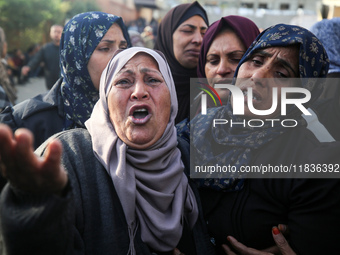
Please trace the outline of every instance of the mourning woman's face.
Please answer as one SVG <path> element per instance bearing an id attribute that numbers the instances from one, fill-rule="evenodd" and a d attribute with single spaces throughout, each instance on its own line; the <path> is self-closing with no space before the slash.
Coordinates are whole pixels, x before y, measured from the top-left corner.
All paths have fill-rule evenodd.
<path id="1" fill-rule="evenodd" d="M 246 49 L 242 42 L 236 34 L 236 33 L 230 30 L 221 31 L 215 38 L 211 44 L 208 51 L 206 56 L 205 71 L 206 77 L 210 86 L 215 87 L 215 84 L 230 84 L 234 75 L 236 69 L 240 61 L 246 50 Z M 229 95 L 229 90 L 225 89 L 216 89 L 217 92 L 222 100 L 223 104 L 227 102 Z"/>
<path id="2" fill-rule="evenodd" d="M 181 24 L 179 26 L 174 32 L 172 37 L 173 39 L 173 49 L 174 55 L 177 61 L 184 67 L 190 69 L 195 68 L 198 64 L 198 60 L 203 38 L 207 28 L 207 26 L 203 18 L 198 15 L 195 15 L 185 21 Z"/>
<path id="3" fill-rule="evenodd" d="M 118 49 L 123 49 L 127 48 L 127 42 L 123 34 L 122 30 L 118 24 L 114 23 L 107 32 L 97 46 L 90 58 L 87 67 L 93 84 L 96 89 L 99 90 L 100 78 L 102 72 L 114 54 Z"/>
<path id="4" fill-rule="evenodd" d="M 247 92 L 249 87 L 251 87 L 253 92 L 252 103 L 255 109 L 260 110 L 267 110 L 271 108 L 273 100 L 273 89 L 275 86 L 278 90 L 278 102 L 281 101 L 281 87 L 291 87 L 297 84 L 293 82 L 298 79 L 290 79 L 300 77 L 298 76 L 299 70 L 299 51 L 297 46 L 290 46 L 288 47 L 271 47 L 262 49 L 254 52 L 247 61 L 241 65 L 238 72 L 236 86 L 240 88 L 244 94 L 245 118 L 259 118 L 263 119 L 278 116 L 280 113 L 281 107 L 279 102 L 275 111 L 271 114 L 263 116 L 254 115 L 248 108 L 248 96 Z"/>
<path id="5" fill-rule="evenodd" d="M 113 80 L 108 97 L 109 116 L 117 134 L 121 140 L 129 146 L 136 149 L 144 149 L 149 147 L 161 138 L 170 119 L 171 103 L 170 92 L 160 71 L 157 62 L 149 55 L 145 53 L 138 53 L 126 63 L 124 67 L 117 73 Z"/>

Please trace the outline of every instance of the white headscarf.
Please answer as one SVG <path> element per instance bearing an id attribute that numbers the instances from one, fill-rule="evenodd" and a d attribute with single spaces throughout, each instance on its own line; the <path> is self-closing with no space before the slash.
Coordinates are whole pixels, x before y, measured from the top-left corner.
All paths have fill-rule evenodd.
<path id="1" fill-rule="evenodd" d="M 177 100 L 175 88 L 170 69 L 164 58 L 154 50 L 137 47 L 132 47 L 119 53 L 112 58 L 102 73 L 100 84 L 100 98 L 93 110 L 91 117 L 85 124 L 92 138 L 94 152 L 97 158 L 103 165 L 110 175 L 122 205 L 128 226 L 130 241 L 130 247 L 129 254 L 135 254 L 133 241 L 138 222 L 140 226 L 142 240 L 154 250 L 162 252 L 169 251 L 175 248 L 181 237 L 184 223 L 186 219 L 192 229 L 198 217 L 198 210 L 194 195 L 183 172 L 184 166 L 181 160 L 181 154 L 177 146 L 177 137 L 174 122 L 177 112 Z M 161 138 L 149 148 L 143 150 L 139 150 L 128 147 L 117 135 L 109 117 L 107 98 L 114 77 L 125 65 L 130 59 L 140 52 L 146 53 L 156 60 L 160 71 L 170 92 L 171 100 L 171 113 L 169 121 Z"/>

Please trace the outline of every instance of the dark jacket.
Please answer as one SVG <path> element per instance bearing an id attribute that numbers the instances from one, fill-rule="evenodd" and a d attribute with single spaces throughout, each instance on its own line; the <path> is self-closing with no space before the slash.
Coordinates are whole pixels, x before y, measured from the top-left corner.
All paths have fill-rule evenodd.
<path id="1" fill-rule="evenodd" d="M 63 120 L 64 116 L 63 107 L 63 102 L 61 96 L 61 92 L 60 88 L 62 80 L 60 78 L 49 92 L 37 95 L 36 97 L 26 100 L 12 107 L 7 107 L 0 115 L 0 122 L 9 125 L 13 132 L 19 128 L 27 128 L 34 134 L 34 148 L 36 148 L 51 136 L 63 130 Z"/>
<path id="2" fill-rule="evenodd" d="M 28 65 L 31 69 L 31 70 L 35 70 L 41 63 L 44 63 L 44 72 L 46 87 L 47 89 L 51 89 L 54 83 L 58 80 L 60 76 L 59 57 L 59 46 L 57 46 L 52 42 L 51 42 L 44 45 L 29 62 Z"/>
<path id="3" fill-rule="evenodd" d="M 228 235 L 232 235 L 239 241 L 252 248 L 263 249 L 275 245 L 270 230 L 279 224 L 287 224 L 290 232 L 289 240 L 292 247 L 297 254 L 317 255 L 322 254 L 339 254 L 338 244 L 340 236 L 338 230 L 340 226 L 340 179 L 333 178 L 329 179 L 319 179 L 311 178 L 307 179 L 293 178 L 287 173 L 287 178 L 278 179 L 258 178 L 246 178 L 242 189 L 238 191 L 223 192 L 205 188 L 200 190 L 201 200 L 210 235 L 215 240 L 218 247 L 225 242 Z M 301 168 L 310 171 L 319 164 L 338 172 L 337 176 L 340 177 L 339 159 L 340 151 L 340 146 L 338 142 L 323 144 L 319 143 L 311 132 L 302 126 L 288 131 L 254 152 L 250 166 L 269 165 L 273 166 L 288 165 L 296 166 L 297 171 Z M 225 254 L 220 249 L 218 254 Z M 278 176 L 274 172 L 273 177 Z"/>
<path id="4" fill-rule="evenodd" d="M 57 135 L 63 146 L 62 165 L 68 170 L 69 182 L 63 197 L 52 195 L 40 195 L 34 196 L 18 191 L 7 185 L 1 194 L 0 206 L 1 228 L 3 238 L 8 254 L 118 254 L 128 254 L 129 244 L 129 238 L 127 225 L 121 203 L 115 189 L 110 176 L 102 165 L 96 158 L 93 152 L 91 138 L 86 129 L 74 129 Z M 181 251 L 187 255 L 194 254 L 213 254 L 211 244 L 207 234 L 205 224 L 201 215 L 192 230 L 184 229 L 183 237 L 178 246 Z M 134 239 L 134 244 L 137 254 L 151 254 L 147 245 L 142 242 L 139 228 Z M 187 165 L 189 161 L 188 146 L 180 142 L 179 147 L 185 160 L 184 164 Z M 44 145 L 37 150 L 38 155 L 44 152 Z M 195 195 L 199 194 L 194 190 Z"/>

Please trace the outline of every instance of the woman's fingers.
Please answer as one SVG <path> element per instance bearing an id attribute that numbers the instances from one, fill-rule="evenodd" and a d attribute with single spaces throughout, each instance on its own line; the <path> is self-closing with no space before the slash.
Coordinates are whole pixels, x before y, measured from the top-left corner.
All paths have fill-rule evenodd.
<path id="1" fill-rule="evenodd" d="M 7 125 L 1 124 L 0 125 L 0 155 L 1 169 L 1 173 L 5 178 L 9 178 L 8 177 L 7 169 L 14 163 L 13 160 L 13 150 L 15 145 L 15 141 L 13 137 L 13 134 L 11 130 Z"/>
<path id="2" fill-rule="evenodd" d="M 14 133 L 15 147 L 12 157 L 16 160 L 16 164 L 21 167 L 29 167 L 35 163 L 36 163 L 36 156 L 34 155 L 33 142 L 33 136 L 31 132 L 29 130 L 20 128 Z"/>
<path id="3" fill-rule="evenodd" d="M 232 251 L 228 245 L 224 244 L 223 243 L 222 247 L 225 253 L 225 254 L 230 255 L 238 255 Z"/>
<path id="4" fill-rule="evenodd" d="M 240 242 L 237 241 L 234 237 L 230 236 L 228 236 L 227 239 L 233 248 L 237 253 L 235 254 L 250 255 L 272 255 L 272 253 L 267 253 L 269 252 L 257 250 L 253 248 L 250 248 L 246 246 Z M 234 253 L 229 253 L 232 254 Z"/>
<path id="5" fill-rule="evenodd" d="M 60 142 L 56 140 L 51 141 L 47 147 L 45 155 L 41 158 L 34 154 L 33 143 L 33 135 L 28 129 L 18 129 L 13 136 L 12 131 L 6 125 L 0 125 L 0 152 L 1 170 L 6 178 L 9 180 L 12 185 L 22 190 L 34 193 L 60 193 L 67 184 L 67 175 L 60 163 L 61 162 L 62 146 Z"/>
<path id="6" fill-rule="evenodd" d="M 296 254 L 292 249 L 288 243 L 286 239 L 283 235 L 278 228 L 279 227 L 273 227 L 272 232 L 273 237 L 275 242 L 279 249 L 282 255 L 296 255 Z"/>
<path id="7" fill-rule="evenodd" d="M 227 245 L 222 245 L 222 247 L 227 255 L 234 255 L 238 254 L 247 255 L 266 255 L 275 254 L 279 252 L 283 255 L 296 255 L 296 254 L 292 249 L 286 239 L 280 231 L 279 228 L 287 232 L 288 230 L 286 225 L 284 225 L 280 224 L 279 227 L 273 227 L 272 229 L 272 233 L 276 246 L 271 247 L 265 250 L 257 250 L 253 248 L 250 248 L 238 241 L 233 237 L 228 235 L 227 239 L 232 247 L 234 251 Z"/>
<path id="8" fill-rule="evenodd" d="M 10 129 L 7 125 L 1 124 L 0 125 L 0 161 L 1 159 L 4 163 L 7 158 L 6 156 L 10 157 L 10 153 L 12 149 L 13 137 L 12 131 Z"/>
<path id="9" fill-rule="evenodd" d="M 55 139 L 50 142 L 47 147 L 43 164 L 42 169 L 48 174 L 47 178 L 52 180 L 50 181 L 54 183 L 54 184 L 53 188 L 56 192 L 62 191 L 65 186 L 66 186 L 68 178 L 67 175 L 66 171 L 62 168 L 61 163 L 62 147 L 61 143 L 57 140 Z M 54 192 L 53 190 L 51 191 Z"/>
<path id="10" fill-rule="evenodd" d="M 289 235 L 289 229 L 287 225 L 283 224 L 278 224 L 278 228 L 282 234 L 286 237 Z"/>

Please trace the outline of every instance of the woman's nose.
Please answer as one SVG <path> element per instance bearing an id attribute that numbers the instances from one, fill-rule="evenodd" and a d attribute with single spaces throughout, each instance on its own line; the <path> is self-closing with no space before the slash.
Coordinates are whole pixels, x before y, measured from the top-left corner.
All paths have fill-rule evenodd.
<path id="1" fill-rule="evenodd" d="M 131 99 L 136 100 L 140 100 L 149 98 L 149 94 L 147 89 L 147 85 L 142 81 L 137 81 L 135 85 L 133 87 L 133 91 L 131 95 Z"/>
<path id="2" fill-rule="evenodd" d="M 192 41 L 193 43 L 200 44 L 202 43 L 203 37 L 201 33 L 199 32 L 201 31 L 196 31 L 194 34 Z"/>
<path id="3" fill-rule="evenodd" d="M 269 82 L 270 83 L 272 79 L 269 78 L 273 78 L 272 72 L 270 68 L 270 67 L 265 65 L 259 68 L 252 74 L 251 79 L 254 83 L 255 85 L 263 87 L 269 86 Z"/>
<path id="4" fill-rule="evenodd" d="M 221 76 L 225 76 L 229 74 L 234 73 L 234 71 L 228 63 L 227 61 L 221 60 L 217 68 L 216 73 L 217 74 Z"/>
<path id="5" fill-rule="evenodd" d="M 273 76 L 271 72 L 270 67 L 267 65 L 263 65 L 263 66 L 255 70 L 253 74 L 252 73 L 252 78 L 258 78 L 256 79 L 267 78 L 273 78 Z"/>

